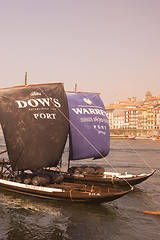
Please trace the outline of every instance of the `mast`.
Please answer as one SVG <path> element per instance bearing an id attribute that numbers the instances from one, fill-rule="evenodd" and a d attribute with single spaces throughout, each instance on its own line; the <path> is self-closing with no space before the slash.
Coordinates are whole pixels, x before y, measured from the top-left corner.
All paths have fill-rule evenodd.
<path id="1" fill-rule="evenodd" d="M 77 91 L 77 82 L 75 85 L 75 94 Z"/>
<path id="2" fill-rule="evenodd" d="M 27 72 L 25 72 L 25 85 L 27 85 Z"/>

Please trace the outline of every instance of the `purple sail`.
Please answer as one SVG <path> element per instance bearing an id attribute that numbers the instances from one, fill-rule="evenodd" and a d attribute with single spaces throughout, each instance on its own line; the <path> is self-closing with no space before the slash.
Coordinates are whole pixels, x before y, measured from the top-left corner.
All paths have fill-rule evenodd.
<path id="1" fill-rule="evenodd" d="M 110 146 L 110 133 L 108 120 L 106 116 L 106 113 L 104 105 L 99 95 L 94 93 L 69 93 L 68 91 L 67 96 L 69 108 L 69 116 L 70 122 L 69 141 L 70 146 L 69 155 L 69 160 L 78 160 L 88 158 L 102 158 L 108 155 Z"/>

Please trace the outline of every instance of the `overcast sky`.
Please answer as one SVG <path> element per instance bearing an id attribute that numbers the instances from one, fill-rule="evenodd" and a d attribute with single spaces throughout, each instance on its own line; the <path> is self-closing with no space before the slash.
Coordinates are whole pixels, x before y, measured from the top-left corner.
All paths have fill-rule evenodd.
<path id="1" fill-rule="evenodd" d="M 129 97 L 136 96 L 141 99 L 149 89 L 153 95 L 160 95 L 160 0 L 0 0 L 0 87 L 6 87 L 24 84 L 24 73 L 28 71 L 28 84 L 50 82 L 64 82 L 65 90 L 74 90 L 75 83 L 77 83 L 79 91 L 87 91 L 100 92 L 105 105 L 108 105 L 118 99 L 126 100 Z"/>

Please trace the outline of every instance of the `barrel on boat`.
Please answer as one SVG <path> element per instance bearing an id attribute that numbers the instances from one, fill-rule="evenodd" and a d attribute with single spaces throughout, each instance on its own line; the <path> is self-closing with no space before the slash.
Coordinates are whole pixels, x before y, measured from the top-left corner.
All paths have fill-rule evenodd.
<path id="1" fill-rule="evenodd" d="M 83 170 L 83 167 L 76 167 L 74 171 L 74 174 L 82 174 Z"/>
<path id="2" fill-rule="evenodd" d="M 22 183 L 23 181 L 23 175 L 21 174 L 19 174 L 15 177 L 15 181 L 19 183 Z"/>
<path id="3" fill-rule="evenodd" d="M 26 184 L 31 184 L 32 183 L 32 179 L 33 179 L 35 175 L 33 174 L 28 174 L 26 173 L 23 178 L 23 182 Z"/>
<path id="4" fill-rule="evenodd" d="M 38 185 L 45 186 L 50 183 L 50 176 L 48 175 L 38 175 L 34 177 L 33 176 L 32 183 L 34 186 L 40 186 Z"/>
<path id="5" fill-rule="evenodd" d="M 82 172 L 84 175 L 89 174 L 95 174 L 95 169 L 92 167 L 85 167 Z"/>
<path id="6" fill-rule="evenodd" d="M 99 166 L 95 167 L 95 174 L 98 175 L 103 175 L 105 171 L 106 170 L 102 167 Z"/>
<path id="7" fill-rule="evenodd" d="M 49 173 L 51 181 L 51 183 L 61 183 L 64 179 L 64 177 L 61 173 L 54 171 Z"/>

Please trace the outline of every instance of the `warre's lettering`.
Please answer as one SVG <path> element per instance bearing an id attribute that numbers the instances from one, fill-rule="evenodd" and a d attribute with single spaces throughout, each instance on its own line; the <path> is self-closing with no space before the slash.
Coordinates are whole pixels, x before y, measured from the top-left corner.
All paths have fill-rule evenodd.
<path id="1" fill-rule="evenodd" d="M 80 114 L 90 114 L 99 115 L 106 116 L 106 112 L 104 110 L 95 108 L 72 108 L 72 109 L 77 115 Z"/>

